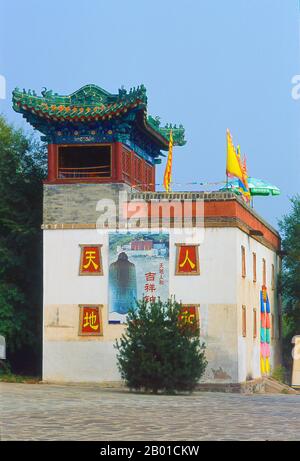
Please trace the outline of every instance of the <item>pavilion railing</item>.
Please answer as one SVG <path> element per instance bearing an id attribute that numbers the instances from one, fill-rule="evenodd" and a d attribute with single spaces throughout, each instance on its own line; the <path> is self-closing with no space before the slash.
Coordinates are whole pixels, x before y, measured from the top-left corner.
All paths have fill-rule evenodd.
<path id="1" fill-rule="evenodd" d="M 68 168 L 60 167 L 58 170 L 58 179 L 84 178 L 101 178 L 110 177 L 111 172 L 110 165 L 103 165 L 105 166 L 88 167 L 84 167 Z"/>

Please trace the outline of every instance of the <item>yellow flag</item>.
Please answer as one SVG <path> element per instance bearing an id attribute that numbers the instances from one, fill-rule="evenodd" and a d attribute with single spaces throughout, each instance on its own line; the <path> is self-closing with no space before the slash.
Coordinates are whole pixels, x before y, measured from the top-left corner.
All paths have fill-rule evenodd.
<path id="1" fill-rule="evenodd" d="M 238 178 L 243 181 L 243 173 L 239 159 L 236 153 L 235 148 L 233 144 L 231 135 L 229 130 L 227 128 L 227 157 L 226 170 L 226 174 L 229 176 L 233 176 Z"/>
<path id="2" fill-rule="evenodd" d="M 165 170 L 164 179 L 164 186 L 166 191 L 169 192 L 170 188 L 171 179 L 172 179 L 171 175 L 172 171 L 172 166 L 173 146 L 173 139 L 172 130 L 170 130 L 169 147 L 168 156 Z"/>
<path id="3" fill-rule="evenodd" d="M 241 164 L 243 175 L 243 190 L 244 188 L 243 194 L 247 202 L 249 202 L 251 198 L 251 196 L 248 183 L 248 175 L 247 168 L 246 157 L 244 157 L 244 159 L 242 163 Z"/>

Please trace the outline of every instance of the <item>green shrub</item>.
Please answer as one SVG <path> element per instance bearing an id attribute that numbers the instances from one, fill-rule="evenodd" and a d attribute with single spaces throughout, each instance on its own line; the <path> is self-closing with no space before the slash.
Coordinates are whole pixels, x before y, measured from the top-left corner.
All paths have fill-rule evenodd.
<path id="1" fill-rule="evenodd" d="M 127 319 L 127 328 L 120 341 L 116 341 L 118 367 L 122 377 L 130 389 L 150 391 L 156 393 L 160 391 L 171 393 L 178 391 L 192 391 L 203 374 L 207 365 L 205 357 L 205 345 L 200 343 L 199 329 L 184 327 L 179 323 L 180 305 L 172 299 L 165 303 L 158 301 L 150 304 L 143 301 L 138 302 L 136 309 L 130 309 Z"/>
<path id="2" fill-rule="evenodd" d="M 11 374 L 11 368 L 9 364 L 6 360 L 2 360 L 1 358 L 0 363 L 0 378 L 3 375 L 7 375 Z"/>
<path id="3" fill-rule="evenodd" d="M 276 380 L 282 383 L 285 383 L 286 381 L 286 368 L 281 365 L 277 365 L 272 371 L 271 377 Z"/>
<path id="4" fill-rule="evenodd" d="M 0 334 L 6 338 L 7 360 L 13 373 L 40 373 L 42 359 L 42 296 L 43 266 L 42 257 L 43 251 L 41 226 L 42 220 L 42 207 L 43 187 L 42 182 L 45 177 L 47 159 L 45 147 L 23 132 L 8 124 L 4 117 L 0 115 L 0 268 Z"/>

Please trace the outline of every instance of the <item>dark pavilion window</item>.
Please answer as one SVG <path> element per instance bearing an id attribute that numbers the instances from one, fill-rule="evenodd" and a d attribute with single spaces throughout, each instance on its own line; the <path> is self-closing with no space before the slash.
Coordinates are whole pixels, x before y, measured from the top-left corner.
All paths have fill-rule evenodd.
<path id="1" fill-rule="evenodd" d="M 111 145 L 69 145 L 67 146 L 60 146 L 58 152 L 58 178 L 66 179 L 79 178 L 86 178 L 90 179 L 99 178 L 107 178 L 111 177 Z"/>

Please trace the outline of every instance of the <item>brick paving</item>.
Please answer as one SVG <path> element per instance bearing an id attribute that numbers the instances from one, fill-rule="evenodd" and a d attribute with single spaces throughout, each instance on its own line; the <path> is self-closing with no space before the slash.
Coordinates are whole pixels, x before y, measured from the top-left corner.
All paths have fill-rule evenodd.
<path id="1" fill-rule="evenodd" d="M 9 440 L 86 440 L 93 441 L 142 440 L 149 441 L 172 440 L 181 441 L 198 440 L 300 440 L 300 395 L 248 395 L 217 393 L 196 393 L 192 395 L 171 396 L 134 394 L 123 390 L 105 389 L 95 385 L 61 385 L 0 383 L 0 439 L 4 441 Z"/>

